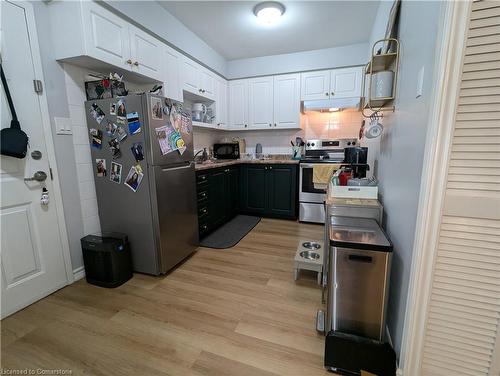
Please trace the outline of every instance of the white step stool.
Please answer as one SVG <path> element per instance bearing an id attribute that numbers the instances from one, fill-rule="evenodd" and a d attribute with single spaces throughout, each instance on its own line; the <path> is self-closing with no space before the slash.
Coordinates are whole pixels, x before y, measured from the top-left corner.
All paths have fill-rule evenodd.
<path id="1" fill-rule="evenodd" d="M 323 265 L 324 249 L 323 242 L 319 241 L 300 240 L 294 260 L 294 280 L 298 279 L 300 269 L 315 271 L 317 272 L 317 281 L 321 286 L 322 278 L 322 271 Z"/>

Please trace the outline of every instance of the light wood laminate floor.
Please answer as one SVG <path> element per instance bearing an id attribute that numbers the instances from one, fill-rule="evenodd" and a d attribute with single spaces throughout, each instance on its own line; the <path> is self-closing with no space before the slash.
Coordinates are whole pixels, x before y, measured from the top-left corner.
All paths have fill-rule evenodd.
<path id="1" fill-rule="evenodd" d="M 138 274 L 127 283 L 115 289 L 107 289 L 89 285 L 83 280 L 66 287 L 2 321 L 1 364 L 3 368 L 18 369 L 71 369 L 73 375 L 140 375 L 219 376 L 324 375 L 328 374 L 323 368 L 324 338 L 315 332 L 316 310 L 321 307 L 321 291 L 312 272 L 297 282 L 293 281 L 293 259 L 299 238 L 322 240 L 322 227 L 281 220 L 263 219 L 236 247 L 224 250 L 202 248 L 170 274 L 159 278 Z"/>

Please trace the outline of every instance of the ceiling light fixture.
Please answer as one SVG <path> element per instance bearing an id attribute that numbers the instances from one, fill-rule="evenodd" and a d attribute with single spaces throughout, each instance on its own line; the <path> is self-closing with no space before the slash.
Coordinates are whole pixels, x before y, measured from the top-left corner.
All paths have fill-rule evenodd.
<path id="1" fill-rule="evenodd" d="M 255 6 L 253 11 L 258 20 L 263 23 L 268 25 L 276 23 L 285 12 L 285 6 L 278 2 L 273 1 L 264 2 L 260 3 Z"/>

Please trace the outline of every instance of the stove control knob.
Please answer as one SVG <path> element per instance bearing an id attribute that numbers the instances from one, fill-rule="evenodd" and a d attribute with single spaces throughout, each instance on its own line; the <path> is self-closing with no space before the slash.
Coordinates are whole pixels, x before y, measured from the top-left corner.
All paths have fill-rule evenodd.
<path id="1" fill-rule="evenodd" d="M 353 146 L 357 143 L 353 141 L 352 144 Z"/>
<path id="2" fill-rule="evenodd" d="M 315 143 L 313 143 L 310 145 L 314 147 L 315 145 Z"/>
<path id="3" fill-rule="evenodd" d="M 310 143 L 307 143 L 308 148 L 310 145 Z"/>
<path id="4" fill-rule="evenodd" d="M 350 146 L 351 144 L 351 142 L 347 142 L 347 145 Z"/>

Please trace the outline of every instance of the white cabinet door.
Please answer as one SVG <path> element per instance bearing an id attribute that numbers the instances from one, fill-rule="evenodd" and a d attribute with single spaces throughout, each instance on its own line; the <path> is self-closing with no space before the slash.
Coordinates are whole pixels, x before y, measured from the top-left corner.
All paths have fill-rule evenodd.
<path id="1" fill-rule="evenodd" d="M 219 77 L 216 81 L 216 89 L 215 93 L 216 95 L 215 99 L 216 115 L 216 123 L 217 127 L 228 127 L 228 96 L 227 94 L 228 90 L 228 86 L 227 81 Z"/>
<path id="2" fill-rule="evenodd" d="M 154 79 L 159 80 L 163 79 L 162 59 L 163 43 L 158 40 L 147 33 L 132 25 L 130 25 L 130 39 L 132 66 L 132 70 Z"/>
<path id="3" fill-rule="evenodd" d="M 248 80 L 236 80 L 229 82 L 229 122 L 231 128 L 248 128 Z"/>
<path id="4" fill-rule="evenodd" d="M 273 76 L 269 77 L 263 77 L 250 79 L 248 80 L 249 94 L 248 109 L 249 107 L 249 114 L 248 118 L 249 122 L 249 127 L 254 128 L 269 128 L 273 127 Z"/>
<path id="5" fill-rule="evenodd" d="M 273 126 L 279 128 L 300 128 L 300 74 L 287 74 L 285 75 L 274 76 L 274 119 Z"/>
<path id="6" fill-rule="evenodd" d="M 209 69 L 201 68 L 200 71 L 200 91 L 201 89 L 200 95 L 201 95 L 210 99 L 215 99 L 215 93 L 216 79 L 215 74 L 208 70 Z"/>
<path id="7" fill-rule="evenodd" d="M 82 4 L 82 11 L 84 30 L 84 35 L 87 54 L 92 57 L 123 69 L 131 70 L 131 64 L 127 62 L 131 59 L 130 52 L 129 23 L 114 14 L 96 3 L 88 1 Z"/>
<path id="8" fill-rule="evenodd" d="M 362 67 L 354 67 L 352 68 L 348 68 L 334 69 L 331 71 L 330 90 L 330 98 L 340 98 L 361 97 Z"/>
<path id="9" fill-rule="evenodd" d="M 201 68 L 198 64 L 191 60 L 187 58 L 183 58 L 183 61 L 181 67 L 181 82 L 183 90 L 185 90 L 195 94 L 199 95 L 201 94 L 200 89 L 200 74 Z"/>
<path id="10" fill-rule="evenodd" d="M 183 101 L 183 95 L 182 88 L 180 82 L 180 69 L 182 62 L 182 56 L 176 51 L 168 46 L 164 46 L 164 95 L 169 98 L 174 99 L 179 101 Z"/>
<path id="11" fill-rule="evenodd" d="M 306 72 L 301 74 L 301 100 L 308 100 L 329 99 L 330 71 L 326 70 L 327 71 L 322 71 Z"/>

